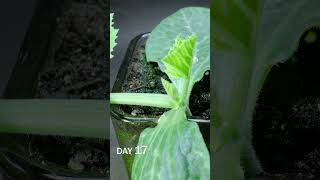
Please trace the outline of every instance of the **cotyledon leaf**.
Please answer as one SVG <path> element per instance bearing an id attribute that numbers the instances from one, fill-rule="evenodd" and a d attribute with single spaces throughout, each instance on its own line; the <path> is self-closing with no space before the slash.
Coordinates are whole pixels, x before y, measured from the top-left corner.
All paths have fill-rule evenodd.
<path id="1" fill-rule="evenodd" d="M 158 125 L 154 128 L 151 128 L 144 130 L 140 137 L 138 146 L 148 146 L 144 154 L 136 154 L 135 157 L 132 169 L 132 180 L 210 180 L 210 160 L 209 153 L 199 129 L 197 123 L 187 121 L 185 113 L 185 108 L 179 108 L 177 109 L 173 109 L 165 113 L 160 117 Z"/>
<path id="2" fill-rule="evenodd" d="M 194 84 L 202 79 L 204 72 L 210 69 L 210 12 L 209 8 L 197 7 L 187 7 L 179 10 L 175 13 L 161 21 L 161 23 L 151 32 L 150 36 L 147 41 L 146 48 L 146 55 L 148 61 L 153 61 L 158 63 L 162 71 L 166 69 L 164 65 L 163 59 L 168 53 L 170 49 L 173 45 L 175 43 L 175 39 L 180 36 L 184 38 L 195 35 L 197 36 L 197 42 L 193 53 L 194 57 L 192 63 L 192 68 L 189 75 L 190 81 L 190 85 L 188 91 L 190 92 Z M 184 80 L 185 79 L 179 78 L 170 77 L 171 81 L 174 83 L 178 90 L 180 90 Z"/>
<path id="3" fill-rule="evenodd" d="M 226 161 L 218 161 L 214 158 L 224 159 L 222 158 L 235 157 L 242 158 L 241 166 L 248 165 L 243 169 L 247 177 L 253 174 L 261 172 L 262 169 L 251 145 L 252 117 L 258 95 L 269 72 L 272 66 L 287 60 L 291 56 L 298 46 L 299 40 L 303 32 L 312 26 L 319 24 L 320 20 L 320 15 L 319 10 L 320 4 L 320 0 L 273 0 L 227 0 L 221 1 L 215 0 L 211 5 L 212 9 L 213 52 L 214 78 L 213 83 L 215 111 L 214 120 L 211 129 L 213 133 L 211 139 L 211 144 L 213 144 L 213 178 L 216 179 L 234 180 L 243 179 L 244 176 L 231 177 L 225 179 L 225 171 L 218 167 L 222 166 L 226 167 Z M 239 154 L 228 154 L 226 147 L 236 143 L 240 145 L 241 151 L 237 151 L 231 152 Z M 239 164 L 229 162 L 230 170 L 235 170 L 231 174 L 239 174 Z"/>

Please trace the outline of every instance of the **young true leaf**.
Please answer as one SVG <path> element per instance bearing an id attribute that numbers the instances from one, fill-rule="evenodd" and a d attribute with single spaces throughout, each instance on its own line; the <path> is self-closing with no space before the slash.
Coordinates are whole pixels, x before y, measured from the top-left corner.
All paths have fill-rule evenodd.
<path id="1" fill-rule="evenodd" d="M 179 96 L 177 88 L 171 83 L 166 80 L 162 78 L 161 77 L 161 81 L 164 88 L 169 96 L 174 102 L 178 103 L 179 101 Z"/>
<path id="2" fill-rule="evenodd" d="M 138 147 L 148 146 L 144 154 L 136 154 L 132 169 L 132 180 L 148 180 L 152 179 L 161 180 L 169 179 L 174 180 L 210 180 L 210 159 L 208 150 L 203 140 L 202 136 L 196 123 L 187 121 L 184 108 L 177 108 L 179 109 L 174 109 L 162 115 L 159 120 L 159 124 L 154 128 L 146 129 L 140 136 Z"/>
<path id="3" fill-rule="evenodd" d="M 114 28 L 113 26 L 114 22 L 113 21 L 113 15 L 115 14 L 111 13 L 110 14 L 110 57 L 109 55 L 110 59 L 114 56 L 112 54 L 113 50 L 117 43 L 116 44 L 117 34 L 119 30 Z"/>
<path id="4" fill-rule="evenodd" d="M 172 48 L 169 52 L 167 56 L 165 56 L 162 60 L 164 64 L 166 69 L 165 70 L 166 74 L 170 77 L 178 78 L 191 79 L 189 78 L 190 74 L 190 71 L 192 67 L 193 56 L 193 52 L 196 42 L 196 36 L 189 36 L 187 39 L 183 40 L 180 35 L 178 36 Z"/>
<path id="5" fill-rule="evenodd" d="M 230 174 L 239 174 L 240 161 L 222 161 L 222 159 L 228 159 L 228 157 L 242 158 L 241 165 L 248 165 L 243 169 L 247 177 L 262 171 L 253 149 L 251 141 L 252 137 L 252 119 L 257 97 L 268 74 L 272 66 L 283 61 L 288 59 L 296 49 L 301 35 L 304 31 L 320 22 L 320 15 L 319 10 L 320 4 L 320 0 L 297 0 L 287 1 L 283 0 L 271 1 L 240 0 L 236 2 L 232 0 L 227 0 L 223 1 L 213 1 L 212 8 L 213 12 L 212 17 L 214 68 L 215 66 L 213 88 L 214 90 L 215 112 L 212 130 L 213 134 L 211 138 L 213 145 L 213 169 L 214 167 L 213 179 L 219 179 L 234 180 L 243 179 L 245 175 L 225 178 L 225 173 L 220 166 L 229 167 L 233 172 L 227 172 Z M 234 144 L 238 144 L 241 151 L 233 151 L 231 155 L 226 152 L 231 151 L 226 148 Z"/>
<path id="6" fill-rule="evenodd" d="M 175 42 L 175 40 L 179 35 L 182 38 L 184 38 L 195 35 L 197 36 L 197 42 L 194 48 L 193 53 L 192 69 L 190 71 L 188 80 L 190 81 L 188 89 L 188 94 L 190 93 L 193 87 L 194 83 L 199 81 L 202 79 L 204 72 L 210 70 L 210 12 L 209 8 L 197 7 L 187 7 L 180 10 L 163 20 L 151 33 L 146 45 L 146 55 L 148 61 L 153 61 L 158 63 L 162 71 L 166 70 L 163 59 L 168 53 Z M 170 77 L 172 83 L 176 86 L 179 91 L 183 88 L 184 80 L 185 79 L 179 78 Z"/>
<path id="7" fill-rule="evenodd" d="M 151 33 L 146 45 L 146 52 L 147 60 L 150 61 L 158 62 L 160 66 L 164 71 L 165 68 L 162 59 L 166 56 L 175 42 L 175 40 L 179 35 L 183 38 L 194 35 L 197 35 L 197 43 L 194 50 L 194 53 L 199 60 L 193 61 L 191 76 L 196 82 L 201 80 L 204 72 L 210 69 L 210 12 L 209 8 L 197 7 L 187 7 L 180 10 L 168 17 L 163 20 Z"/>

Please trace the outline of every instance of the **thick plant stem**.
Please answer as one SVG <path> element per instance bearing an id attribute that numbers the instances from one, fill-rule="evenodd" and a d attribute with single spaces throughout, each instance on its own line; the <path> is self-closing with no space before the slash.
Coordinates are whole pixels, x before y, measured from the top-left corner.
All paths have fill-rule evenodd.
<path id="1" fill-rule="evenodd" d="M 109 119 L 107 115 L 108 111 L 107 101 L 103 100 L 45 100 L 41 99 L 19 100 L 4 100 L 0 100 L 0 133 L 16 133 L 29 134 L 50 135 L 73 136 L 98 138 L 109 139 Z"/>
<path id="2" fill-rule="evenodd" d="M 171 99 L 168 95 L 164 94 L 141 93 L 140 93 L 111 93 L 110 96 L 110 104 L 117 104 L 134 105 L 147 106 L 163 108 L 175 108 L 177 104 L 173 101 Z"/>

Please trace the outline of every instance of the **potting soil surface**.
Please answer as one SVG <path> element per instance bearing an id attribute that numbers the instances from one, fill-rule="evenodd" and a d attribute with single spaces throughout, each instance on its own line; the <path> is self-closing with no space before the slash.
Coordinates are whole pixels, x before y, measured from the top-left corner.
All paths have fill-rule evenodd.
<path id="1" fill-rule="evenodd" d="M 49 53 L 42 72 L 40 72 L 37 90 L 35 97 L 39 98 L 70 99 L 68 98 L 81 99 L 105 99 L 108 91 L 108 79 L 109 69 L 107 65 L 107 30 L 108 20 L 106 12 L 93 0 L 71 0 L 66 2 L 62 15 L 56 19 L 57 23 L 57 28 L 49 48 Z M 92 174 L 94 176 L 109 176 L 109 141 L 96 139 L 79 138 L 48 136 L 32 136 L 30 143 L 30 156 L 35 160 L 42 162 L 42 164 L 54 164 L 78 173 Z"/>
<path id="2" fill-rule="evenodd" d="M 293 177 L 303 180 L 310 179 L 320 179 L 320 143 L 319 139 L 320 135 L 320 85 L 319 81 L 320 73 L 319 69 L 320 65 L 319 58 L 320 60 L 320 30 L 317 28 L 313 28 L 309 31 L 316 31 L 318 39 L 311 42 L 305 40 L 306 34 L 302 36 L 299 47 L 290 60 L 273 68 L 259 96 L 254 117 L 253 128 L 253 140 L 256 151 L 265 171 L 269 173 Z"/>

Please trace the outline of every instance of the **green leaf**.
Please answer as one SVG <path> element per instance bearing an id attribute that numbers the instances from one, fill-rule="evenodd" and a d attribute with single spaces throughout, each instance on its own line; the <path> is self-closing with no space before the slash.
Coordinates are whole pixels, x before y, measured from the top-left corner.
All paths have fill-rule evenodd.
<path id="1" fill-rule="evenodd" d="M 190 78 L 190 82 L 188 92 L 190 92 L 195 82 L 199 81 L 202 79 L 204 72 L 210 69 L 210 11 L 208 8 L 196 7 L 189 7 L 178 10 L 177 12 L 166 18 L 152 31 L 146 45 L 146 52 L 147 60 L 150 61 L 158 62 L 159 65 L 162 71 L 166 70 L 163 59 L 168 53 L 173 46 L 177 37 L 180 36 L 184 38 L 195 35 L 197 36 L 197 42 L 194 49 L 193 54 L 192 69 L 189 76 Z M 182 89 L 184 79 L 178 78 L 170 77 L 171 81 L 174 83 L 178 90 Z M 181 75 L 176 75 L 179 77 Z"/>
<path id="2" fill-rule="evenodd" d="M 114 24 L 113 19 L 113 15 L 115 14 L 111 13 L 110 14 L 110 59 L 114 57 L 113 56 L 112 54 L 114 47 L 118 44 L 116 43 L 117 35 L 117 34 L 119 30 L 114 28 L 113 25 Z"/>
<path id="3" fill-rule="evenodd" d="M 196 43 L 196 36 L 193 35 L 188 37 L 184 40 L 179 36 L 177 37 L 173 46 L 166 56 L 162 60 L 164 64 L 166 69 L 165 70 L 166 74 L 170 77 L 189 79 L 190 79 L 190 70 L 192 69 L 193 53 L 194 48 Z"/>
<path id="4" fill-rule="evenodd" d="M 171 179 L 172 180 L 182 180 L 186 179 L 195 180 L 210 180 L 210 159 L 208 150 L 203 140 L 202 136 L 196 123 L 187 121 L 184 108 L 177 109 L 174 109 L 162 115 L 157 126 L 154 128 L 145 129 L 140 136 L 138 147 L 148 146 L 144 154 L 136 154 L 135 157 L 132 169 L 132 180 L 148 180 L 152 179 L 159 180 Z"/>
<path id="5" fill-rule="evenodd" d="M 161 77 L 161 81 L 163 86 L 170 98 L 174 101 L 178 103 L 179 101 L 179 96 L 177 88 L 172 84 L 166 80 L 162 78 Z"/>
<path id="6" fill-rule="evenodd" d="M 245 170 L 247 177 L 251 174 L 258 173 L 262 171 L 251 144 L 252 134 L 252 119 L 257 97 L 272 66 L 289 59 L 298 46 L 299 39 L 304 31 L 314 25 L 320 22 L 320 15 L 319 10 L 320 4 L 320 0 L 297 0 L 287 1 L 283 0 L 271 1 L 241 0 L 237 1 L 229 0 L 223 1 L 213 1 L 212 5 L 213 49 L 214 81 L 213 85 L 215 106 L 214 119 L 212 130 L 213 153 L 228 156 L 227 153 L 222 153 L 227 149 L 225 147 L 235 143 L 241 143 L 241 152 L 237 155 L 243 157 L 242 164 L 246 164 Z M 240 165 L 229 163 L 230 169 L 236 169 Z M 223 173 L 214 173 L 214 179 L 222 179 L 217 174 L 223 175 Z M 220 165 L 217 161 L 213 160 L 217 169 Z M 238 180 L 235 176 L 232 180 Z"/>

